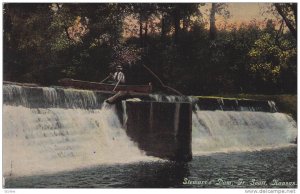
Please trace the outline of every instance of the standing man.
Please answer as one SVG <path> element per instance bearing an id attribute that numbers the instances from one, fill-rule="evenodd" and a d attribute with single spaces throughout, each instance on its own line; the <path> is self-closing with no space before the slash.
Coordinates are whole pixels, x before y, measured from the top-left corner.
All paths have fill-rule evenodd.
<path id="1" fill-rule="evenodd" d="M 121 65 L 118 65 L 116 68 L 116 72 L 113 74 L 111 74 L 112 77 L 115 82 L 123 84 L 125 83 L 125 76 L 123 72 L 122 71 L 123 69 Z"/>

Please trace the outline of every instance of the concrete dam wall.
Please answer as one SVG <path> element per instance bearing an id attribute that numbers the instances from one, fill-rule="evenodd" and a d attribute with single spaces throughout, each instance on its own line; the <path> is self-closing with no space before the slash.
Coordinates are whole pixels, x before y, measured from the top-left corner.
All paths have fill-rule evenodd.
<path id="1" fill-rule="evenodd" d="M 124 112 L 124 123 L 128 136 L 138 143 L 139 148 L 147 151 L 148 154 L 159 157 L 179 161 L 188 161 L 192 159 L 191 141 L 192 127 L 192 107 L 191 103 L 173 103 L 151 102 L 123 102 Z"/>
<path id="2" fill-rule="evenodd" d="M 92 109 L 99 108 L 106 99 L 113 95 L 111 92 L 100 91 L 82 90 L 58 87 L 36 87 L 22 86 L 10 84 L 3 84 L 3 100 L 4 104 L 8 104 L 16 106 L 24 106 L 30 108 L 47 108 L 51 107 L 70 108 L 81 108 Z M 193 109 L 197 108 L 201 110 L 212 110 L 235 111 L 249 111 L 272 112 L 277 112 L 277 107 L 273 101 L 268 101 L 244 99 L 235 99 L 217 98 L 203 97 L 181 96 L 177 96 L 155 95 L 152 94 L 148 95 L 139 96 L 140 100 L 147 102 L 151 101 L 162 102 L 177 102 L 181 103 L 184 102 L 193 104 Z"/>

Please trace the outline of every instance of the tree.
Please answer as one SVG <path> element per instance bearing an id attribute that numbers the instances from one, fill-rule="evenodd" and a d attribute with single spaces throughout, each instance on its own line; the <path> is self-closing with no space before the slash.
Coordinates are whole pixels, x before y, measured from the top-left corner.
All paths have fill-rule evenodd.
<path id="1" fill-rule="evenodd" d="M 129 4 L 130 10 L 130 11 L 133 15 L 133 17 L 137 19 L 139 24 L 139 30 L 140 46 L 142 47 L 146 46 L 147 42 L 148 31 L 148 27 L 151 19 L 152 21 L 157 14 L 157 5 L 153 3 L 136 3 L 134 4 Z"/>
<path id="2" fill-rule="evenodd" d="M 174 43 L 178 43 L 178 41 L 181 31 L 186 32 L 187 32 L 190 27 L 191 20 L 191 16 L 198 16 L 200 15 L 199 6 L 203 5 L 205 4 L 195 3 L 187 3 L 183 4 L 179 3 L 166 3 L 162 4 L 158 4 L 158 8 L 161 15 L 161 33 L 163 38 L 167 33 L 171 31 L 173 29 L 170 27 L 168 27 L 168 23 L 172 25 L 174 31 L 172 32 L 174 41 Z"/>
<path id="3" fill-rule="evenodd" d="M 294 88 L 295 84 L 290 82 L 288 86 L 282 78 L 283 73 L 289 72 L 290 76 L 296 78 L 296 68 L 292 67 L 296 65 L 294 60 L 297 54 L 296 48 L 289 50 L 283 50 L 275 44 L 276 38 L 275 27 L 273 26 L 268 29 L 255 41 L 254 45 L 248 54 L 251 58 L 251 62 L 249 67 L 250 72 L 259 83 L 258 88 L 266 92 L 271 92 L 277 88 L 282 87 L 278 90 L 282 90 L 285 86 L 285 88 L 291 91 L 290 88 Z M 285 39 L 281 43 L 289 48 L 293 44 L 289 37 L 285 35 Z M 273 34 L 272 31 L 272 27 L 273 29 Z"/>
<path id="4" fill-rule="evenodd" d="M 296 40 L 297 38 L 297 3 L 274 3 L 274 5 L 276 8 L 276 9 L 283 19 L 285 23 Z"/>
<path id="5" fill-rule="evenodd" d="M 276 22 L 269 20 L 263 29 L 255 22 L 225 29 L 216 29 L 218 15 L 226 18 L 230 14 L 226 9 L 226 4 L 213 3 L 210 15 L 210 30 L 206 27 L 199 9 L 202 4 L 195 3 L 179 4 L 174 3 L 138 4 L 127 3 L 123 4 L 110 3 L 94 4 L 74 4 L 52 3 L 50 4 L 4 4 L 3 20 L 4 28 L 3 36 L 4 70 L 4 80 L 24 82 L 36 82 L 46 85 L 55 84 L 58 79 L 65 77 L 90 81 L 99 81 L 104 79 L 115 65 L 120 64 L 124 65 L 125 73 L 132 74 L 128 78 L 131 84 L 152 82 L 154 86 L 160 86 L 164 83 L 173 87 L 186 94 L 205 95 L 225 93 L 244 92 L 274 93 L 285 92 L 296 93 L 297 63 L 296 40 L 291 32 L 284 30 L 286 21 L 279 14 L 273 3 L 273 12 L 281 18 L 282 24 L 279 28 L 275 28 Z M 296 11 L 292 5 L 280 4 L 281 11 L 293 27 L 296 18 Z M 133 18 L 131 23 L 134 27 L 133 36 L 122 36 L 126 27 L 125 23 L 128 18 Z M 152 70 L 162 81 L 152 77 L 143 65 Z M 130 64 L 134 69 L 127 71 Z"/>
<path id="6" fill-rule="evenodd" d="M 228 19 L 230 17 L 230 13 L 227 8 L 229 6 L 225 3 L 212 3 L 212 5 L 210 11 L 210 38 L 211 40 L 215 40 L 217 31 L 215 22 L 216 22 L 215 16 L 217 15 L 215 14 L 221 15 L 226 19 Z"/>
<path id="7" fill-rule="evenodd" d="M 47 29 L 50 23 L 49 4 L 32 4 L 5 4 L 4 7 L 4 47 L 4 69 L 5 79 L 9 79 L 13 81 L 25 81 L 23 80 L 33 81 L 37 78 L 31 73 L 30 73 L 46 67 L 48 61 L 51 57 L 50 53 L 46 51 L 49 47 L 48 39 L 52 36 L 50 34 L 44 33 Z"/>

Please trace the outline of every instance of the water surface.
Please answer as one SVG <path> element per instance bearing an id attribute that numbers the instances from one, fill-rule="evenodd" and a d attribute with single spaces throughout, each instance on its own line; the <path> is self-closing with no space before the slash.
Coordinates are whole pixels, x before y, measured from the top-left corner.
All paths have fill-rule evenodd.
<path id="1" fill-rule="evenodd" d="M 271 150 L 256 151 L 250 152 L 218 153 L 202 156 L 195 156 L 191 162 L 187 163 L 178 163 L 166 161 L 148 162 L 142 162 L 120 165 L 101 165 L 92 168 L 59 173 L 50 175 L 9 178 L 6 179 L 6 188 L 101 188 L 296 188 L 297 186 L 292 184 L 297 182 L 297 150 L 296 146 Z M 273 185 L 276 181 L 281 184 L 288 182 L 293 185 Z M 242 185 L 238 185 L 237 181 L 242 179 L 246 182 Z M 183 184 L 187 180 L 193 181 L 194 184 Z M 260 184 L 266 181 L 266 184 Z"/>

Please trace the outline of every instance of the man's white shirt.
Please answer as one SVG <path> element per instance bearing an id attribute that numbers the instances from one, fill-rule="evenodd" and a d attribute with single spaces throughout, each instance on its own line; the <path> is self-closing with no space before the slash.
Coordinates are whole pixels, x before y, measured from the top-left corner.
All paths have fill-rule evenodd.
<path id="1" fill-rule="evenodd" d="M 123 72 L 119 71 L 121 72 L 115 72 L 113 76 L 113 79 L 118 82 L 120 81 L 120 83 L 125 83 L 125 74 L 124 76 Z"/>

